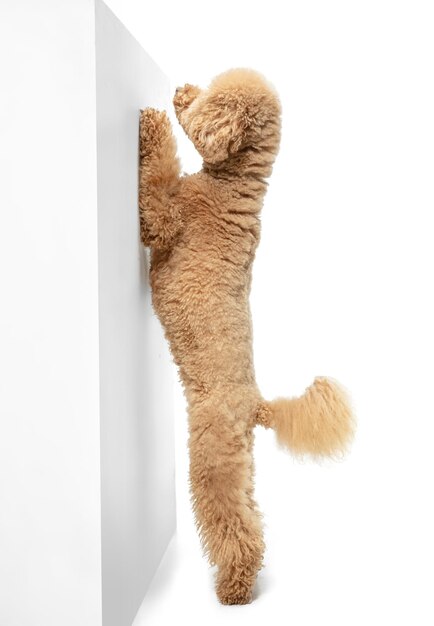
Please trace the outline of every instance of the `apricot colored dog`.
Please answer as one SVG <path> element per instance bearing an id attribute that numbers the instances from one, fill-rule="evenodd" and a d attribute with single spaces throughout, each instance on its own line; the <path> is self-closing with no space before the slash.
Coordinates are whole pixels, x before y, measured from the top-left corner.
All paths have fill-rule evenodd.
<path id="1" fill-rule="evenodd" d="M 150 278 L 154 308 L 161 321 L 183 384 L 188 405 L 191 497 L 199 534 L 210 563 L 218 566 L 216 588 L 219 600 L 226 605 L 250 603 L 257 574 L 262 565 L 264 546 L 261 516 L 253 497 L 253 430 L 256 424 L 275 429 L 278 440 L 296 454 L 333 455 L 344 449 L 352 434 L 353 420 L 346 396 L 336 382 L 318 377 L 302 397 L 268 402 L 263 399 L 255 381 L 252 351 L 252 329 L 249 301 L 252 264 L 260 235 L 260 213 L 267 184 L 279 146 L 281 109 L 277 93 L 262 76 L 251 70 L 237 69 L 218 75 L 206 91 L 188 84 L 176 91 L 174 102 L 177 118 L 203 159 L 203 167 L 199 173 L 181 176 L 175 141 L 167 115 L 154 109 L 142 110 L 140 130 L 140 192 L 139 199 L 142 242 L 151 248 Z"/>

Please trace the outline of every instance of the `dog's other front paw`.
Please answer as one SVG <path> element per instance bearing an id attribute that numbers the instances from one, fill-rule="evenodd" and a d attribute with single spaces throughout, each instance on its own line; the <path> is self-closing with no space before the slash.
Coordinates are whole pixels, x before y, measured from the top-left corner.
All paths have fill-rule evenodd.
<path id="1" fill-rule="evenodd" d="M 171 133 L 170 122 L 167 115 L 164 111 L 159 111 L 153 108 L 147 108 L 141 111 L 140 120 L 140 156 L 142 159 L 156 153 L 161 149 L 163 142 L 169 138 Z"/>
<path id="2" fill-rule="evenodd" d="M 199 87 L 190 84 L 186 84 L 185 86 L 177 88 L 174 96 L 173 101 L 174 106 L 177 117 L 186 109 L 188 108 L 197 97 L 201 91 Z"/>

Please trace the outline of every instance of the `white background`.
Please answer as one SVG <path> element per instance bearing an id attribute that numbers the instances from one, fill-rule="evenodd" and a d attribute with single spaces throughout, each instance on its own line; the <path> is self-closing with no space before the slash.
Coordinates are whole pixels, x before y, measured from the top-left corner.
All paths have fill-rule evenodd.
<path id="1" fill-rule="evenodd" d="M 248 607 L 220 607 L 215 599 L 211 572 L 201 555 L 188 500 L 185 405 L 179 391 L 176 406 L 178 535 L 135 622 L 157 626 L 185 619 L 191 624 L 256 624 L 333 625 L 433 624 L 433 510 L 432 503 L 434 394 L 433 389 L 433 235 L 431 214 L 434 207 L 434 50 L 432 5 L 428 2 L 394 0 L 266 2 L 243 1 L 146 3 L 141 0 L 111 0 L 107 2 L 176 85 L 191 82 L 206 85 L 215 74 L 235 65 L 260 69 L 277 87 L 283 104 L 283 139 L 263 211 L 263 233 L 254 268 L 252 298 L 255 360 L 259 385 L 265 397 L 301 393 L 316 375 L 333 375 L 351 391 L 358 418 L 358 433 L 350 455 L 341 463 L 299 464 L 275 446 L 273 432 L 256 430 L 257 498 L 265 515 L 267 552 L 255 602 Z M 190 173 L 200 166 L 200 160 L 176 126 L 184 169 Z"/>

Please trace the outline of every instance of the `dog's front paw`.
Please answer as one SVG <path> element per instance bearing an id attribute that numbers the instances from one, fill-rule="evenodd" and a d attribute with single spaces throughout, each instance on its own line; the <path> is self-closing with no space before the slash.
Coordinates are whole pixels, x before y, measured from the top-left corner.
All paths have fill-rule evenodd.
<path id="1" fill-rule="evenodd" d="M 141 111 L 140 120 L 140 156 L 142 159 L 156 153 L 161 147 L 163 143 L 170 135 L 170 122 L 167 115 L 164 111 L 159 111 L 153 108 L 147 108 Z"/>

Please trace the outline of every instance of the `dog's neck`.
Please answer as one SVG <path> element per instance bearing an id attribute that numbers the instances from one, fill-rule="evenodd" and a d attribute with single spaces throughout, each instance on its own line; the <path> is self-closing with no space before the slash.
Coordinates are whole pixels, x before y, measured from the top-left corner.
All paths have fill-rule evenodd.
<path id="1" fill-rule="evenodd" d="M 262 147 L 260 149 L 248 146 L 220 163 L 213 163 L 203 162 L 203 171 L 211 175 L 216 178 L 227 180 L 246 181 L 253 180 L 266 186 L 266 180 L 271 174 L 272 168 L 276 155 L 276 151 Z"/>

